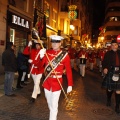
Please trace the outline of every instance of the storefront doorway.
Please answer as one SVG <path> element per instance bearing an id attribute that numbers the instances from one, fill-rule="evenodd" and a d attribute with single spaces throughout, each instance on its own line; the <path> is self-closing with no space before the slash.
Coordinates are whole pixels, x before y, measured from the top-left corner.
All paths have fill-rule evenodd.
<path id="1" fill-rule="evenodd" d="M 27 33 L 26 33 L 22 31 L 20 31 L 16 29 L 10 28 L 10 41 L 14 43 L 15 47 L 15 53 L 17 56 L 19 49 L 20 51 L 21 46 L 23 49 L 25 47 L 27 43 L 25 42 L 27 42 L 26 37 L 27 39 Z"/>

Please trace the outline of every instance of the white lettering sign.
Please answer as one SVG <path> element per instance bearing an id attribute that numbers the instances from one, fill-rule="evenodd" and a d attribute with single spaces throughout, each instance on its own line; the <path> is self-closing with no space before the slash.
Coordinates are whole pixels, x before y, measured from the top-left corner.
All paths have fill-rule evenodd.
<path id="1" fill-rule="evenodd" d="M 21 18 L 15 15 L 12 15 L 12 23 L 18 25 L 29 29 L 29 22 L 24 19 Z"/>

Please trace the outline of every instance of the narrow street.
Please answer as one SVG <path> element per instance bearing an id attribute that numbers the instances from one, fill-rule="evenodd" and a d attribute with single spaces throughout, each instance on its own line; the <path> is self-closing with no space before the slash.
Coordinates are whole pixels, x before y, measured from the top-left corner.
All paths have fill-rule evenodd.
<path id="1" fill-rule="evenodd" d="M 114 111 L 115 102 L 114 101 L 114 95 L 112 96 L 112 100 L 113 102 L 111 107 L 106 107 L 106 97 L 105 90 L 102 90 L 101 87 L 102 78 L 96 67 L 92 72 L 88 69 L 86 70 L 86 74 L 85 78 L 80 77 L 78 71 L 73 70 L 74 85 L 72 93 L 68 96 L 68 100 L 67 102 L 64 98 L 64 94 L 62 92 L 59 103 L 59 107 L 58 120 L 119 120 L 120 118 Z M 38 98 L 34 104 L 30 104 L 29 101 L 32 91 L 33 86 L 33 82 L 32 82 L 27 85 L 27 86 L 20 90 L 15 90 L 17 97 L 8 97 L 3 95 L 3 88 L 0 89 L 1 94 L 0 101 L 0 120 L 48 120 L 49 115 L 49 111 L 47 105 L 46 100 L 44 96 L 44 92 L 42 88 L 42 95 Z M 63 76 L 65 81 L 63 87 L 64 85 L 65 92 L 67 88 L 67 83 L 66 78 L 67 77 Z M 0 77 L 0 79 L 4 79 L 2 78 Z"/>

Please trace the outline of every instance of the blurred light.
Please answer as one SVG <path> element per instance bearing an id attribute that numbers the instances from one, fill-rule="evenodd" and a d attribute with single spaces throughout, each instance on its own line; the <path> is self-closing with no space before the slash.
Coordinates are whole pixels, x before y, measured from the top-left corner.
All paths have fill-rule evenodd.
<path id="1" fill-rule="evenodd" d="M 70 29 L 73 30 L 76 28 L 72 25 L 70 25 Z"/>
<path id="2" fill-rule="evenodd" d="M 104 37 L 101 37 L 101 40 L 104 40 Z"/>

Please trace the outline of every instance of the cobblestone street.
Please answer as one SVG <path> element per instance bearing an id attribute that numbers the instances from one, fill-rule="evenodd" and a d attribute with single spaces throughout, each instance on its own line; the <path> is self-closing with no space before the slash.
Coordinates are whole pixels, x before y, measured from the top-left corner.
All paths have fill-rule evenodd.
<path id="1" fill-rule="evenodd" d="M 114 111 L 114 106 L 116 105 L 112 103 L 112 107 L 106 107 L 106 99 L 105 90 L 102 90 L 101 87 L 102 78 L 99 73 L 97 69 L 93 70 L 95 71 L 91 71 L 87 70 L 85 78 L 81 78 L 78 72 L 74 70 L 73 71 L 74 85 L 72 93 L 68 96 L 68 100 L 67 102 L 64 98 L 64 94 L 62 93 L 60 98 L 59 105 L 58 120 L 119 120 L 120 118 Z M 33 82 L 32 82 L 27 85 L 27 86 L 20 90 L 15 90 L 16 97 L 10 97 L 4 96 L 3 91 L 3 85 L 1 85 L 0 94 L 1 92 L 0 103 L 0 120 L 48 120 L 49 116 L 49 111 L 47 105 L 46 98 L 45 100 L 43 89 L 42 90 L 42 95 L 38 98 L 34 104 L 30 104 L 29 101 L 32 92 L 33 86 Z M 67 86 L 66 78 L 64 75 L 64 88 L 66 92 Z M 115 104 L 114 99 L 114 94 L 112 100 Z M 3 79 L 2 76 L 0 79 Z"/>

